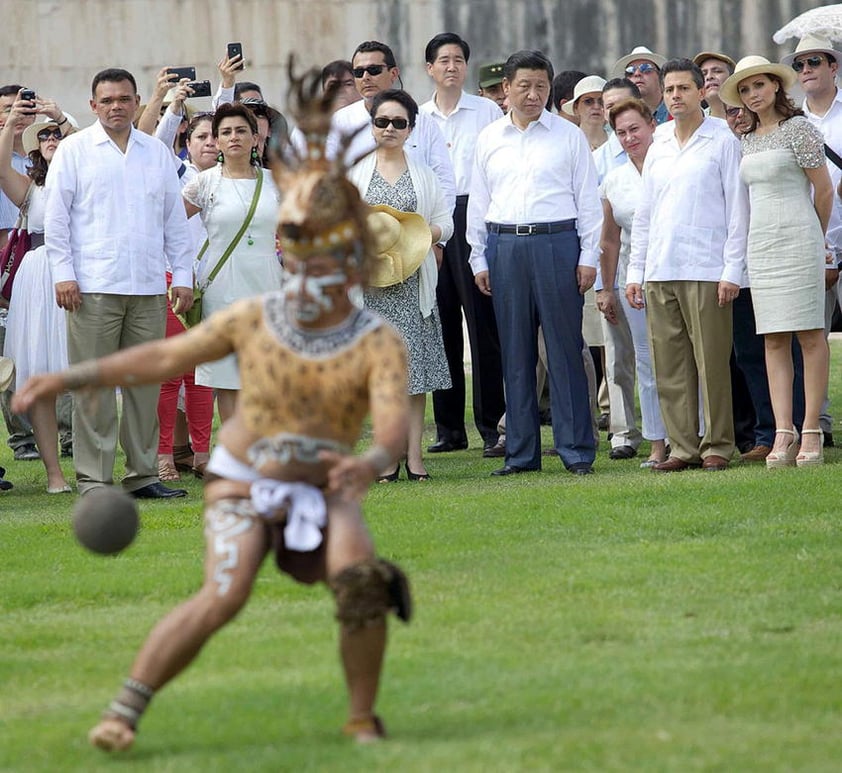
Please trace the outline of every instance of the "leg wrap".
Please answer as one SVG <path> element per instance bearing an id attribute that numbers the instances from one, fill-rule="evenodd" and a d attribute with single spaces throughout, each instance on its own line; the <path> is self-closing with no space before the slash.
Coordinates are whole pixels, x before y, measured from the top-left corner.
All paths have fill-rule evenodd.
<path id="1" fill-rule="evenodd" d="M 115 718 L 123 721 L 129 725 L 132 729 L 136 729 L 137 723 L 154 695 L 153 689 L 134 679 L 127 678 L 119 694 L 111 703 L 103 716 L 107 718 Z"/>
<path id="2" fill-rule="evenodd" d="M 412 604 L 408 581 L 405 575 L 395 564 L 379 559 L 371 559 L 346 568 L 330 581 L 330 586 L 336 598 L 337 605 L 336 620 L 353 630 L 381 623 L 390 609 L 401 619 L 408 623 L 412 613 Z"/>

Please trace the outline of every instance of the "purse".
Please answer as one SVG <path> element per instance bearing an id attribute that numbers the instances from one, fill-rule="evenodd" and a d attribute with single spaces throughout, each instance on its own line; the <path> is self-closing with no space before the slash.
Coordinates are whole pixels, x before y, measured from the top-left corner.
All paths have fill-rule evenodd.
<path id="1" fill-rule="evenodd" d="M 2 274 L 0 274 L 0 296 L 7 301 L 10 301 L 15 277 L 24 257 L 31 249 L 31 238 L 27 229 L 28 223 L 28 206 L 34 183 L 31 183 L 19 210 L 19 215 L 15 227 L 9 231 L 7 243 L 0 253 L 0 267 L 2 267 Z"/>
<path id="2" fill-rule="evenodd" d="M 193 293 L 194 298 L 193 305 L 186 313 L 176 315 L 183 325 L 188 329 L 197 325 L 202 321 L 203 301 L 203 295 L 233 252 L 252 220 L 261 192 L 263 180 L 263 169 L 258 166 L 258 175 L 254 193 L 249 210 L 241 227 L 218 261 L 216 265 L 202 286 L 194 286 Z M 209 241 L 206 239 L 197 257 L 197 261 L 201 260 L 209 246 Z"/>

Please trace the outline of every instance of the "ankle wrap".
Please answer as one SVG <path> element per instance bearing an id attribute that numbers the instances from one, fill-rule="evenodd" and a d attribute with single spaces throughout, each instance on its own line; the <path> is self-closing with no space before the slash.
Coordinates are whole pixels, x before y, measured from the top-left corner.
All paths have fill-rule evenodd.
<path id="1" fill-rule="evenodd" d="M 137 723 L 154 695 L 154 690 L 146 685 L 128 677 L 124 682 L 121 690 L 104 713 L 105 717 L 117 718 L 127 723 L 132 729 L 136 729 Z"/>

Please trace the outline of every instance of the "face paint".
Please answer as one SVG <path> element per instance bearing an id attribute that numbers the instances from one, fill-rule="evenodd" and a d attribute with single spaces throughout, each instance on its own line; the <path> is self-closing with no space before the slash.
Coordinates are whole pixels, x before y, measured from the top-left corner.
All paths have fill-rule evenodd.
<path id="1" fill-rule="evenodd" d="M 336 272 L 332 274 L 320 276 L 309 276 L 303 273 L 294 273 L 285 269 L 283 279 L 283 288 L 288 306 L 294 317 L 301 322 L 313 322 L 326 312 L 330 312 L 333 308 L 333 300 L 323 292 L 325 288 L 343 285 L 347 282 L 347 275 L 343 272 Z"/>

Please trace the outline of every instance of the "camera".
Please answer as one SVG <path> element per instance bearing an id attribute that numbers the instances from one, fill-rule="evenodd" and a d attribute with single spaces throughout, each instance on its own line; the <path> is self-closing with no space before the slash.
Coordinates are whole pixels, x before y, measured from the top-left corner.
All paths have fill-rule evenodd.
<path id="1" fill-rule="evenodd" d="M 191 81 L 195 81 L 196 77 L 196 68 L 191 66 L 184 67 L 174 67 L 168 68 L 168 80 L 177 80 L 179 81 L 186 78 Z"/>
<path id="2" fill-rule="evenodd" d="M 211 84 L 209 80 L 203 80 L 201 81 L 193 81 L 186 84 L 193 92 L 188 98 L 205 97 L 211 97 Z"/>
<path id="3" fill-rule="evenodd" d="M 241 61 L 236 70 L 244 70 L 244 60 L 242 59 L 243 53 L 241 43 L 227 43 L 227 58 L 232 59 L 236 56 L 241 56 Z"/>

